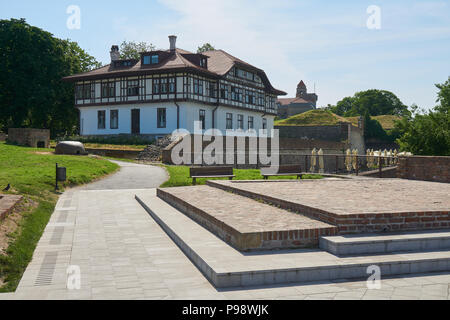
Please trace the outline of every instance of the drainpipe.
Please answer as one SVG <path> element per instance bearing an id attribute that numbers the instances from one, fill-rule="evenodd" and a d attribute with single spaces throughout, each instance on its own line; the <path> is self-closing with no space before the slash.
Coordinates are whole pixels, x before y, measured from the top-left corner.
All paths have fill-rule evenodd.
<path id="1" fill-rule="evenodd" d="M 175 99 L 174 102 L 177 108 L 177 130 L 180 129 L 180 107 L 176 101 Z"/>
<path id="2" fill-rule="evenodd" d="M 216 106 L 214 110 L 213 108 L 212 115 L 212 127 L 213 129 L 217 128 L 215 126 L 215 113 L 219 106 Z"/>

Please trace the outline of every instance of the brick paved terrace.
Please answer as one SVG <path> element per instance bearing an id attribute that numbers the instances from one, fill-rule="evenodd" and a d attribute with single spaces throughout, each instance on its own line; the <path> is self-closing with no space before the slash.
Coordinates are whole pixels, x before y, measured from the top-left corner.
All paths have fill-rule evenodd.
<path id="1" fill-rule="evenodd" d="M 194 187 L 183 187 L 158 189 L 157 193 L 159 197 L 178 209 L 227 242 L 240 250 L 286 248 L 317 247 L 320 236 L 336 234 L 336 228 L 330 224 L 309 218 L 301 214 L 294 213 L 265 204 L 246 197 L 233 194 L 220 189 L 207 186 L 196 186 Z"/>
<path id="2" fill-rule="evenodd" d="M 450 226 L 450 184 L 432 182 L 395 179 L 332 179 L 328 180 L 280 181 L 208 181 L 208 185 L 234 192 L 255 199 L 260 199 L 285 209 L 289 209 L 319 220 L 338 226 L 340 233 L 354 233 L 384 231 L 433 229 L 446 228 Z"/>

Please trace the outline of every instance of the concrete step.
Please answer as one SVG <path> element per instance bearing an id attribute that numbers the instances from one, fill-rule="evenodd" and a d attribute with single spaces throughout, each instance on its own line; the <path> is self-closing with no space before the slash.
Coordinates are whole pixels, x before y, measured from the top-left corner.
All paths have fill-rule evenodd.
<path id="1" fill-rule="evenodd" d="M 159 197 L 197 222 L 240 251 L 299 248 L 312 247 L 317 248 L 319 244 L 319 237 L 335 235 L 337 230 L 335 226 L 295 213 L 253 200 L 243 196 L 233 194 L 220 189 L 207 186 L 197 186 L 193 187 L 182 187 L 158 189 L 156 193 Z"/>
<path id="2" fill-rule="evenodd" d="M 215 287 L 220 288 L 240 287 L 321 281 L 352 279 L 369 279 L 368 267 L 375 265 L 379 267 L 381 272 L 380 277 L 430 272 L 441 272 L 450 270 L 450 250 L 426 252 L 405 252 L 382 255 L 368 255 L 357 257 L 341 257 L 322 250 L 316 249 L 276 250 L 262 252 L 240 252 L 188 217 L 156 196 L 153 191 L 138 191 L 135 198 L 186 255 Z"/>
<path id="3" fill-rule="evenodd" d="M 450 249 L 450 230 L 427 231 L 407 232 L 391 234 L 352 235 L 321 237 L 319 244 L 320 248 L 336 255 L 382 254 L 404 251 L 419 251 L 446 250 Z"/>

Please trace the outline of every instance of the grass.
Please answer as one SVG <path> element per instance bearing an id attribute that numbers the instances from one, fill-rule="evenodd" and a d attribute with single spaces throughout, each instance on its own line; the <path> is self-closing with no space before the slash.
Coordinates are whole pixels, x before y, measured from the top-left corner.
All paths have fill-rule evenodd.
<path id="1" fill-rule="evenodd" d="M 163 165 L 166 169 L 170 175 L 170 179 L 161 185 L 162 188 L 171 187 L 188 186 L 192 185 L 192 180 L 189 176 L 189 166 L 175 166 Z M 236 177 L 232 180 L 258 180 L 263 178 L 260 174 L 260 170 L 256 169 L 234 169 L 234 173 Z M 319 179 L 323 178 L 321 175 L 308 174 L 303 176 L 304 179 Z M 206 180 L 217 180 L 217 178 L 206 178 L 202 179 L 197 179 L 197 185 L 201 185 L 205 184 Z M 269 177 L 269 179 L 296 179 L 296 176 L 280 176 L 278 177 Z"/>
<path id="2" fill-rule="evenodd" d="M 329 126 L 336 125 L 341 122 L 350 123 L 355 126 L 358 126 L 359 116 L 353 117 L 342 117 L 335 114 L 330 111 L 326 110 L 316 109 L 307 112 L 292 116 L 292 117 L 275 121 L 275 125 L 280 126 Z M 380 115 L 370 117 L 380 122 L 381 126 L 386 130 L 390 130 L 394 128 L 394 124 L 396 120 L 400 120 L 401 117 L 393 115 Z"/>
<path id="3" fill-rule="evenodd" d="M 43 153 L 53 151 L 49 149 L 37 149 L 10 145 L 0 142 L 0 191 L 9 183 L 12 187 L 9 193 L 23 195 L 26 201 L 36 202 L 37 206 L 28 212 L 24 212 L 18 228 L 11 236 L 12 241 L 9 246 L 5 255 L 0 255 L 0 276 L 5 283 L 0 292 L 10 292 L 15 290 L 28 264 L 31 260 L 34 250 L 48 222 L 56 204 L 59 194 L 54 191 L 55 162 L 67 168 L 67 181 L 59 184 L 62 192 L 65 187 L 80 185 L 87 183 L 113 172 L 118 169 L 117 165 L 103 159 L 75 156 L 63 156 Z"/>
<path id="4" fill-rule="evenodd" d="M 331 112 L 326 110 L 317 109 L 315 110 L 311 110 L 301 114 L 295 115 L 286 119 L 275 121 L 275 125 L 280 126 L 329 126 L 336 125 L 341 122 L 350 122 L 345 118 L 337 115 Z"/>

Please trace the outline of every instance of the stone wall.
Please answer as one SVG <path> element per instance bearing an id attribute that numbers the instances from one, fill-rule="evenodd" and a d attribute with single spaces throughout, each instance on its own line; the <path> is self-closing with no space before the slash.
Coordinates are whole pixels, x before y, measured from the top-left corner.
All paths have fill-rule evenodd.
<path id="1" fill-rule="evenodd" d="M 294 138 L 280 138 L 279 143 L 279 151 L 278 155 L 279 163 L 283 165 L 292 164 L 300 164 L 304 171 L 309 170 L 310 160 L 306 156 L 310 156 L 313 149 L 322 149 L 325 154 L 338 154 L 342 155 L 346 149 L 347 144 L 342 142 L 315 140 L 311 140 Z M 251 156 L 258 155 L 258 150 L 249 145 L 249 137 L 245 137 L 245 145 L 244 149 L 238 148 L 237 139 L 234 138 L 234 147 L 227 148 L 226 143 L 224 143 L 223 150 L 218 154 L 221 159 L 223 164 L 227 164 L 226 157 L 227 150 L 234 152 L 233 165 L 236 168 L 258 168 L 263 165 L 258 156 L 258 164 L 251 164 Z M 203 165 L 208 165 L 202 159 L 202 152 L 212 142 L 208 141 L 203 141 L 202 151 L 197 153 L 194 150 L 194 142 L 195 136 L 191 134 L 191 151 L 188 157 L 190 160 L 190 164 Z M 172 157 L 172 151 L 178 144 L 182 142 L 181 138 L 163 150 L 162 161 L 168 164 L 174 164 Z M 334 172 L 336 167 L 336 161 L 334 157 L 325 157 L 325 171 Z M 259 138 L 266 139 L 266 142 L 270 156 L 270 152 L 271 138 Z M 337 160 L 339 167 L 343 167 L 344 157 Z M 238 160 L 241 156 L 245 160 L 243 164 Z M 199 159 L 196 164 L 195 159 Z M 219 163 L 216 165 L 222 165 Z M 201 138 L 201 136 L 196 137 Z"/>
<path id="2" fill-rule="evenodd" d="M 8 142 L 14 143 L 25 146 L 36 148 L 40 147 L 45 148 L 49 148 L 50 142 L 50 130 L 46 129 L 19 128 L 8 128 Z"/>
<path id="3" fill-rule="evenodd" d="M 7 139 L 7 135 L 5 133 L 1 133 L 0 131 L 0 141 L 5 141 Z"/>
<path id="4" fill-rule="evenodd" d="M 341 142 L 347 144 L 346 148 L 354 149 L 358 149 L 359 154 L 365 154 L 366 149 L 364 139 L 364 133 L 363 129 L 354 126 L 348 123 L 342 123 L 332 126 L 275 126 L 275 129 L 278 129 L 280 138 L 292 138 L 316 141 L 317 140 L 335 142 Z"/>
<path id="5" fill-rule="evenodd" d="M 450 157 L 438 156 L 412 156 L 410 157 L 400 157 L 398 165 L 397 176 L 399 178 L 417 180 L 421 180 L 439 182 L 450 183 Z"/>
<path id="6" fill-rule="evenodd" d="M 141 151 L 129 150 L 108 149 L 90 148 L 85 148 L 86 151 L 90 154 L 101 156 L 118 158 L 127 159 L 131 159 L 133 160 L 137 158 L 140 152 Z"/>

